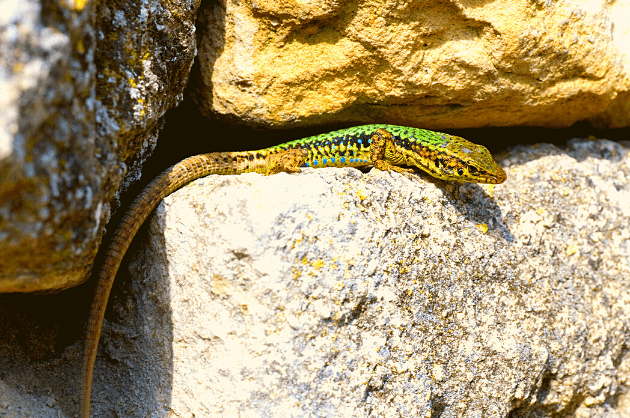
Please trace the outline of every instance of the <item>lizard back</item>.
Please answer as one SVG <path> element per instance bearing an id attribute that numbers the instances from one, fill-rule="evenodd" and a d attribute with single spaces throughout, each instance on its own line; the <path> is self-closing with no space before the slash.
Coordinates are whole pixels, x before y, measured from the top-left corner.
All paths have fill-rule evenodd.
<path id="1" fill-rule="evenodd" d="M 373 135 L 379 128 L 389 132 L 393 139 L 393 147 L 385 149 L 385 159 L 396 165 L 415 166 L 440 179 L 489 183 L 502 183 L 506 178 L 505 172 L 494 160 L 489 151 L 484 147 L 453 135 L 423 129 L 383 124 L 371 124 L 344 129 L 288 142 L 262 150 L 268 152 L 277 152 L 281 150 L 302 149 L 308 152 L 303 167 L 357 167 L 371 164 L 370 151 Z"/>

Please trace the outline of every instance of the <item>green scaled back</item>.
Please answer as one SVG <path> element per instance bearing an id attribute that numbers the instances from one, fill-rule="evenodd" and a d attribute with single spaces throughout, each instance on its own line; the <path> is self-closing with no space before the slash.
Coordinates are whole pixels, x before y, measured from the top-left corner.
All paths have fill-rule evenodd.
<path id="1" fill-rule="evenodd" d="M 303 167 L 334 167 L 363 166 L 372 164 L 370 157 L 370 147 L 371 139 L 377 129 L 387 130 L 393 137 L 393 149 L 388 150 L 387 157 L 396 156 L 394 164 L 398 165 L 402 164 L 417 167 L 440 179 L 489 183 L 502 183 L 506 178 L 505 172 L 498 165 L 485 147 L 470 142 L 460 137 L 423 129 L 383 124 L 372 124 L 348 128 L 296 140 L 268 148 L 272 152 L 296 148 L 305 149 L 309 152 Z"/>

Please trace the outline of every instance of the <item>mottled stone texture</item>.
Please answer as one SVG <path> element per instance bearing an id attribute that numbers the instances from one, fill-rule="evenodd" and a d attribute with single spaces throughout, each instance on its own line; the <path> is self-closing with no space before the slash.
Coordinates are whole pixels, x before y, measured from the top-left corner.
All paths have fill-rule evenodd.
<path id="1" fill-rule="evenodd" d="M 136 166 L 152 151 L 166 110 L 180 102 L 195 51 L 194 22 L 199 0 L 174 2 L 63 1 L 8 0 L 0 3 L 0 76 L 2 112 L 0 124 L 0 292 L 24 292 L 60 290 L 81 283 L 90 269 L 110 212 L 110 203 L 126 172 L 131 180 L 140 176 Z"/>
<path id="2" fill-rule="evenodd" d="M 350 1 L 326 0 L 314 2 L 263 0 L 251 1 L 222 0 L 210 3 L 200 14 L 200 42 L 201 86 L 198 97 L 202 111 L 208 115 L 221 114 L 255 126 L 285 127 L 332 123 L 388 121 L 396 124 L 438 128 L 499 126 L 532 126 L 565 127 L 586 118 L 601 128 L 630 126 L 630 3 L 626 0 L 613 2 L 571 0 L 558 2 L 518 0 L 509 2 L 420 0 L 402 1 Z"/>
<path id="3" fill-rule="evenodd" d="M 165 199 L 150 219 L 149 235 L 123 272 L 104 329 L 102 349 L 96 363 L 93 410 L 98 417 L 192 416 L 339 417 L 596 417 L 621 418 L 630 415 L 628 388 L 630 364 L 627 342 L 630 338 L 630 149 L 609 141 L 572 140 L 565 149 L 547 145 L 518 148 L 498 159 L 507 169 L 509 181 L 497 186 L 462 185 L 374 170 L 366 174 L 354 169 L 305 170 L 303 174 L 212 176 L 197 181 Z"/>
<path id="4" fill-rule="evenodd" d="M 564 149 L 545 144 L 518 148 L 497 157 L 510 176 L 505 184 L 488 186 L 442 182 L 422 176 L 351 169 L 306 170 L 298 175 L 209 176 L 168 197 L 151 216 L 147 230 L 135 243 L 114 285 L 95 368 L 92 408 L 93 417 L 243 416 L 292 417 L 393 417 L 625 418 L 630 415 L 630 352 L 630 160 L 630 142 L 573 140 Z M 0 417 L 74 417 L 78 407 L 77 388 L 82 360 L 81 316 L 88 301 L 75 298 L 81 287 L 45 297 L 21 294 L 0 295 Z"/>

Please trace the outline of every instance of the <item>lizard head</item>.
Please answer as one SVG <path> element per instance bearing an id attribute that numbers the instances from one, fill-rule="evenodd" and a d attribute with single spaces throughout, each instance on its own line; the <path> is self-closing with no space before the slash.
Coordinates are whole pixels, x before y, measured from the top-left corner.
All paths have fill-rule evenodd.
<path id="1" fill-rule="evenodd" d="M 440 133 L 441 143 L 424 146 L 416 150 L 412 158 L 413 164 L 425 171 L 438 178 L 445 180 L 463 181 L 492 184 L 499 184 L 504 182 L 507 178 L 505 171 L 497 164 L 488 150 L 483 146 L 472 143 L 460 137 Z"/>

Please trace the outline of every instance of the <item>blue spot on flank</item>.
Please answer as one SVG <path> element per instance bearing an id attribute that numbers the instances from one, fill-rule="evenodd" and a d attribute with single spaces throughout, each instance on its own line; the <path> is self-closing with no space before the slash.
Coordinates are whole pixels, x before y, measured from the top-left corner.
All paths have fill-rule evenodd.
<path id="1" fill-rule="evenodd" d="M 360 139 L 359 138 L 357 142 L 360 144 L 362 144 L 362 140 Z"/>
<path id="2" fill-rule="evenodd" d="M 340 159 L 341 163 L 345 163 L 345 157 L 343 157 Z"/>
<path id="3" fill-rule="evenodd" d="M 313 163 L 314 166 L 318 165 L 318 161 L 316 160 L 314 160 Z"/>
<path id="4" fill-rule="evenodd" d="M 327 163 L 327 159 L 323 159 L 323 164 L 326 164 Z"/>
<path id="5" fill-rule="evenodd" d="M 335 158 L 331 158 L 331 162 L 334 163 L 335 163 Z"/>
<path id="6" fill-rule="evenodd" d="M 306 167 L 309 167 L 309 163 L 307 161 L 305 164 Z"/>
<path id="7" fill-rule="evenodd" d="M 352 164 L 354 161 L 354 159 L 351 158 L 350 161 Z"/>

